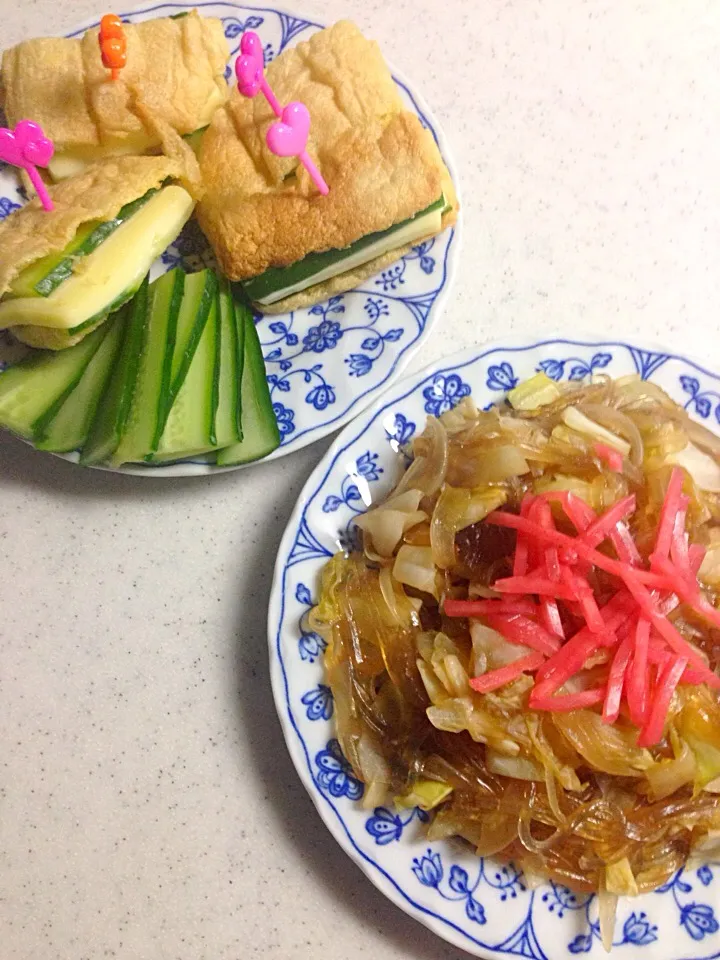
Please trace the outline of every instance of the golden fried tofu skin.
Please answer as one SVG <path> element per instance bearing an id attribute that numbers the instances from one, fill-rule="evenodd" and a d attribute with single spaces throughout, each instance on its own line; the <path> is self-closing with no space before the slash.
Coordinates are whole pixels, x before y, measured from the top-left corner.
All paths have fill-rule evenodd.
<path id="1" fill-rule="evenodd" d="M 61 350 L 77 343 L 136 293 L 156 258 L 175 240 L 196 206 L 192 195 L 178 182 L 185 173 L 183 162 L 163 156 L 127 156 L 107 158 L 85 168 L 84 172 L 49 188 L 55 209 L 46 212 L 36 198 L 0 223 L 0 329 L 10 328 L 20 341 L 46 349 Z"/>
<path id="2" fill-rule="evenodd" d="M 268 127 L 276 119 L 262 95 L 248 100 L 234 90 L 225 106 L 217 111 L 201 145 L 200 164 L 205 191 L 196 213 L 223 270 L 233 281 L 254 278 L 270 269 L 286 268 L 317 252 L 344 250 L 362 239 L 408 221 L 444 197 L 445 201 L 425 235 L 432 235 L 456 220 L 457 201 L 450 176 L 433 138 L 414 114 L 406 110 L 377 43 L 366 39 L 352 22 L 342 21 L 281 54 L 267 69 L 267 79 L 281 103 L 301 100 L 310 110 L 311 126 L 307 149 L 330 187 L 329 195 L 322 197 L 296 158 L 279 158 L 269 151 L 264 140 Z M 309 290 L 288 285 L 288 299 L 277 289 L 268 300 L 252 295 L 269 313 L 308 304 L 355 285 L 364 276 L 400 257 L 407 244 L 400 234 L 395 249 L 372 247 L 363 263 L 350 261 L 344 276 L 321 277 Z"/>
<path id="3" fill-rule="evenodd" d="M 58 250 L 62 250 L 75 236 L 79 227 L 84 223 L 110 220 L 121 208 L 169 179 L 177 177 L 180 171 L 177 163 L 163 156 L 151 157 L 127 157 L 109 158 L 88 167 L 82 174 L 49 188 L 54 207 L 53 211 L 46 212 L 37 198 L 0 222 L 0 297 L 5 294 L 23 268 Z"/>
<path id="4" fill-rule="evenodd" d="M 127 63 L 115 82 L 101 62 L 97 27 L 76 39 L 41 38 L 25 41 L 3 53 L 1 71 L 5 114 L 12 125 L 27 116 L 39 123 L 55 144 L 56 154 L 49 169 L 55 180 L 78 172 L 82 165 L 110 154 L 141 154 L 158 146 L 157 132 L 144 122 L 142 108 L 183 136 L 204 127 L 227 98 L 228 89 L 224 74 L 229 53 L 221 22 L 215 18 L 203 18 L 194 10 L 183 16 L 162 18 L 124 25 L 127 41 Z"/>

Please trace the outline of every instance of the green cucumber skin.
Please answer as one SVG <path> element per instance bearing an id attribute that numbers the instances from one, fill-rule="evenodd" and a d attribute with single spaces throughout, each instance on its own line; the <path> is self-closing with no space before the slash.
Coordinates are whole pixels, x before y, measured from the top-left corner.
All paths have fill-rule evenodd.
<path id="1" fill-rule="evenodd" d="M 75 265 L 78 260 L 87 256 L 100 246 L 103 242 L 144 205 L 156 193 L 158 189 L 151 189 L 146 194 L 122 207 L 116 216 L 110 220 L 101 222 L 91 233 L 75 246 L 71 243 L 68 253 L 42 278 L 33 286 L 33 290 L 37 295 L 47 298 L 66 280 L 73 274 Z"/>
<path id="2" fill-rule="evenodd" d="M 127 318 L 121 351 L 107 391 L 97 411 L 89 432 L 88 440 L 81 454 L 81 463 L 90 465 L 106 461 L 116 450 L 121 440 L 130 410 L 138 374 L 141 350 L 148 318 L 147 304 L 148 298 L 148 281 L 146 277 L 134 299 L 124 308 Z"/>
<path id="3" fill-rule="evenodd" d="M 35 444 L 38 449 L 56 453 L 67 453 L 82 448 L 87 438 L 96 408 L 112 374 L 113 368 L 122 342 L 123 324 L 121 315 L 109 321 L 104 338 L 84 372 L 79 382 L 45 430 L 42 439 L 35 439 Z"/>
<path id="4" fill-rule="evenodd" d="M 258 302 L 263 298 L 279 290 L 306 279 L 355 252 L 368 246 L 404 227 L 419 217 L 444 207 L 445 201 L 442 195 L 438 200 L 409 218 L 386 229 L 366 235 L 343 249 L 334 249 L 316 253 L 309 253 L 302 259 L 285 267 L 271 267 L 262 273 L 241 284 L 246 295 L 253 301 Z"/>
<path id="5" fill-rule="evenodd" d="M 148 294 L 149 282 L 147 276 L 133 301 L 131 312 L 131 326 L 134 332 L 133 351 L 129 358 L 130 375 L 126 380 L 120 404 L 118 410 L 118 421 L 120 436 L 124 429 L 130 410 L 140 362 L 140 351 L 148 321 Z"/>
<path id="6" fill-rule="evenodd" d="M 243 440 L 218 452 L 216 461 L 219 466 L 229 466 L 249 462 L 266 456 L 279 446 L 281 440 L 266 378 L 265 364 L 251 309 L 245 304 L 236 303 L 236 309 L 243 318 L 245 338 L 244 343 L 244 363 L 242 381 Z"/>
<path id="7" fill-rule="evenodd" d="M 205 283 L 192 332 L 184 349 L 171 386 L 171 402 L 173 401 L 184 381 L 206 324 L 218 287 L 218 276 L 212 271 L 206 270 Z"/>
<path id="8" fill-rule="evenodd" d="M 28 440 L 33 440 L 36 435 L 40 434 L 78 382 L 102 341 L 106 331 L 98 331 L 76 346 L 67 350 L 60 356 L 50 351 L 38 351 L 0 375 L 0 425 Z M 23 400 L 23 390 L 29 393 Z"/>
<path id="9" fill-rule="evenodd" d="M 199 455 L 211 452 L 214 448 L 210 438 L 213 422 L 212 395 L 212 385 L 215 374 L 217 325 L 217 302 L 213 297 L 208 318 L 187 374 L 180 390 L 174 400 L 158 450 L 153 457 L 153 462 L 164 462 L 178 460 L 194 455 Z"/>
<path id="10" fill-rule="evenodd" d="M 221 279 L 218 303 L 221 352 L 219 356 L 218 385 L 218 404 L 215 417 L 214 446 L 221 448 L 238 442 L 242 439 L 241 424 L 241 381 L 239 349 L 238 321 L 234 304 L 227 281 Z"/>
<path id="11" fill-rule="evenodd" d="M 147 322 L 145 327 L 131 409 L 125 422 L 120 441 L 112 457 L 113 466 L 130 461 L 140 461 L 151 453 L 154 439 L 158 432 L 158 422 L 166 407 L 169 388 L 169 371 L 177 321 L 184 285 L 184 274 L 178 270 L 164 275 L 149 285 L 147 295 Z"/>
<path id="12" fill-rule="evenodd" d="M 105 317 L 117 311 L 137 294 L 139 287 L 137 288 L 129 288 L 114 301 L 110 304 L 108 308 L 97 314 L 80 324 L 68 329 L 68 336 L 74 336 L 86 329 Z"/>
<path id="13" fill-rule="evenodd" d="M 228 299 L 233 311 L 235 332 L 237 391 L 236 414 L 236 421 L 238 442 L 243 441 L 242 394 L 242 388 L 245 360 L 245 312 L 238 307 L 228 285 Z"/>
<path id="14" fill-rule="evenodd" d="M 214 308 L 211 312 L 210 322 L 214 322 L 213 351 L 213 366 L 211 378 L 211 386 L 209 408 L 208 428 L 207 433 L 210 450 L 217 448 L 216 423 L 220 393 L 220 367 L 222 355 L 221 323 L 219 289 L 218 282 L 214 299 Z"/>
<path id="15" fill-rule="evenodd" d="M 87 340 L 95 341 L 95 345 L 85 364 L 79 369 L 75 379 L 68 387 L 46 411 L 43 415 L 36 420 L 32 426 L 32 438 L 34 443 L 41 441 L 45 438 L 49 426 L 69 397 L 74 391 L 97 352 L 107 334 L 107 330 L 103 327 L 88 336 Z"/>
<path id="16" fill-rule="evenodd" d="M 167 401 L 161 418 L 158 422 L 156 437 L 158 442 L 154 447 L 153 453 L 159 448 L 160 440 L 164 432 L 172 407 L 183 385 L 209 317 L 218 285 L 218 279 L 213 271 L 208 270 L 195 274 L 185 276 L 185 289 L 187 297 L 196 295 L 193 285 L 202 282 L 203 284 L 190 328 L 183 342 L 183 335 L 186 331 L 180 331 L 178 312 L 176 328 L 176 338 L 171 362 L 170 385 L 167 395 Z M 147 459 L 153 459 L 152 454 Z"/>
<path id="17" fill-rule="evenodd" d="M 151 458 L 152 453 L 157 450 L 162 434 L 162 425 L 166 420 L 169 413 L 172 365 L 177 338 L 178 317 L 184 296 L 185 286 L 185 272 L 177 268 L 175 275 L 169 310 L 170 310 L 167 329 L 167 344 L 162 375 L 162 386 L 158 401 L 156 416 L 156 426 L 152 441 L 151 449 L 148 453 L 147 459 Z"/>
<path id="18" fill-rule="evenodd" d="M 215 298 L 215 321 L 216 327 L 215 336 L 214 366 L 211 386 L 210 409 L 209 440 L 212 447 L 217 448 L 217 421 L 220 402 L 220 384 L 223 346 L 223 326 L 221 314 L 221 294 L 219 283 Z"/>

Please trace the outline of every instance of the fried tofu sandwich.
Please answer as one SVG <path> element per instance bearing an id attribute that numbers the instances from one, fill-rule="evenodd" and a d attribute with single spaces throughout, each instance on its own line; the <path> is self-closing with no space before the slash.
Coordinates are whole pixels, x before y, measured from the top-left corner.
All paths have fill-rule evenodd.
<path id="1" fill-rule="evenodd" d="M 307 150 L 330 188 L 327 196 L 322 196 L 297 158 L 280 158 L 269 151 L 264 137 L 276 118 L 262 95 L 249 100 L 234 90 L 226 104 L 216 112 L 199 149 L 204 191 L 196 215 L 229 279 L 242 282 L 248 296 L 265 313 L 279 313 L 302 308 L 354 287 L 409 252 L 411 247 L 455 222 L 458 203 L 451 179 L 434 139 L 415 114 L 405 109 L 396 85 L 376 43 L 365 38 L 354 24 L 343 20 L 279 55 L 267 68 L 267 80 L 282 105 L 300 100 L 312 116 Z"/>
<path id="2" fill-rule="evenodd" d="M 89 29 L 81 38 L 41 38 L 24 41 L 2 53 L 0 101 L 10 124 L 14 126 L 21 118 L 33 118 L 55 144 L 55 154 L 48 168 L 55 181 L 79 173 L 86 164 L 108 155 L 141 154 L 154 151 L 162 140 L 148 116 L 184 137 L 207 127 L 216 109 L 225 102 L 229 90 L 224 75 L 229 52 L 220 19 L 202 17 L 194 10 L 186 14 L 123 25 L 127 42 L 127 63 L 114 81 L 102 63 L 98 40 L 98 28 Z"/>
<path id="3" fill-rule="evenodd" d="M 195 200 L 181 182 L 185 172 L 178 160 L 162 156 L 124 156 L 107 158 L 86 167 L 83 172 L 48 188 L 55 208 L 47 212 L 36 198 L 0 222 L 0 329 L 10 329 L 16 338 L 32 346 L 58 350 L 74 345 L 99 326 L 110 314 L 135 294 L 156 258 L 175 240 L 194 210 Z"/>

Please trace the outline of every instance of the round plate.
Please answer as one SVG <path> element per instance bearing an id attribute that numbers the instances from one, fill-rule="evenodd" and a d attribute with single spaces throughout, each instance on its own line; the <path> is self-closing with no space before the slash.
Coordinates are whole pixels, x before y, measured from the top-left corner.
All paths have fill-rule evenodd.
<path id="1" fill-rule="evenodd" d="M 371 402 L 404 368 L 439 319 L 457 259 L 459 240 L 457 227 L 414 247 L 407 256 L 358 288 L 310 308 L 282 315 L 256 316 L 273 403 L 282 438 L 281 446 L 266 459 L 282 456 L 319 439 L 340 427 Z M 292 43 L 306 39 L 323 26 L 279 8 L 251 7 L 228 2 L 162 3 L 120 14 L 130 22 L 169 15 L 196 8 L 204 15 L 222 19 L 233 63 L 243 30 L 253 29 L 263 40 L 266 64 Z M 195 271 L 214 262 L 206 240 L 193 221 L 153 267 L 153 277 L 179 264 Z M 392 71 L 404 102 L 433 133 L 456 184 L 457 179 L 447 143 L 423 99 L 397 71 Z M 239 467 L 220 468 L 197 459 L 158 466 L 140 465 L 122 467 L 118 472 L 156 476 L 183 476 L 214 473 Z M 12 170 L 0 167 L 0 220 L 19 207 L 26 198 Z M 88 21 L 70 35 L 75 37 L 99 22 Z M 9 344 L 0 337 L 0 368 Z M 77 462 L 77 453 L 65 457 Z M 232 76 L 230 64 L 225 74 Z"/>
<path id="2" fill-rule="evenodd" d="M 269 645 L 274 696 L 291 757 L 322 818 L 340 844 L 385 895 L 444 939 L 479 957 L 523 956 L 532 960 L 570 960 L 574 956 L 606 957 L 599 936 L 596 899 L 551 882 L 531 891 L 516 868 L 476 857 L 457 841 L 429 842 L 424 835 L 424 814 L 418 810 L 401 812 L 383 807 L 364 811 L 358 801 L 363 792 L 335 740 L 332 696 L 324 681 L 322 658 L 325 642 L 306 627 L 306 614 L 315 600 L 319 572 L 331 555 L 353 540 L 353 521 L 358 514 L 390 492 L 404 463 L 398 448 L 422 429 L 428 414 L 438 416 L 471 392 L 479 408 L 496 402 L 519 381 L 542 369 L 554 380 L 582 380 L 598 371 L 616 377 L 634 372 L 657 383 L 697 418 L 712 427 L 720 421 L 720 377 L 696 362 L 658 348 L 614 342 L 554 338 L 537 342 L 514 342 L 469 350 L 398 384 L 340 435 L 306 484 L 279 549 L 269 610 Z M 614 944 L 617 960 L 681 960 L 720 957 L 720 933 L 715 911 L 720 893 L 720 865 L 709 864 L 681 872 L 655 894 L 620 901 Z"/>

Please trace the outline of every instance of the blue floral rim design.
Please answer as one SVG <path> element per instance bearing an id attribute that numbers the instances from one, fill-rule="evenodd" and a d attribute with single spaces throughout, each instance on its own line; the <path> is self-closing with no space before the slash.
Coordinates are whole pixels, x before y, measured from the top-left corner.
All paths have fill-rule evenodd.
<path id="1" fill-rule="evenodd" d="M 477 859 L 474 875 L 466 860 L 457 864 L 451 843 L 431 844 L 416 834 L 402 850 L 402 862 L 388 864 L 383 852 L 400 848 L 406 833 L 423 819 L 418 810 L 405 812 L 378 807 L 363 820 L 350 799 L 361 791 L 333 741 L 331 692 L 322 682 L 321 649 L 315 646 L 312 666 L 303 655 L 303 617 L 298 625 L 300 644 L 290 640 L 293 626 L 287 619 L 287 605 L 312 604 L 312 584 L 320 566 L 352 533 L 352 520 L 373 498 L 371 488 L 384 485 L 389 450 L 397 451 L 422 424 L 422 416 L 445 411 L 472 391 L 477 402 L 496 401 L 522 378 L 540 369 L 555 379 L 582 379 L 604 371 L 613 376 L 633 372 L 646 379 L 660 379 L 667 390 L 700 418 L 709 417 L 711 410 L 691 407 L 696 398 L 720 392 L 720 377 L 698 362 L 661 348 L 645 349 L 623 342 L 555 337 L 532 342 L 512 342 L 469 351 L 436 365 L 400 384 L 340 435 L 308 481 L 293 514 L 278 553 L 268 623 L 272 678 L 277 707 L 294 763 L 321 816 L 342 846 L 386 895 L 447 940 L 482 957 L 516 955 L 536 960 L 550 960 L 582 954 L 602 957 L 595 897 L 576 895 L 557 885 L 545 884 L 538 890 L 526 890 L 518 873 Z M 701 895 L 717 875 L 710 864 L 693 871 L 681 871 L 654 895 L 622 904 L 614 944 L 621 957 L 634 956 L 626 950 L 641 948 L 648 960 L 709 960 L 720 955 L 720 929 L 713 904 Z M 504 939 L 484 936 L 492 917 L 485 889 L 515 909 L 518 921 Z M 673 916 L 682 935 L 667 953 L 667 935 L 660 937 L 660 920 Z M 300 671 L 309 671 L 321 682 L 294 700 L 293 690 L 310 686 L 300 681 Z M 570 925 L 557 929 L 549 945 L 543 925 L 549 915 Z M 652 908 L 653 896 L 669 897 L 674 910 Z M 302 575 L 298 596 L 288 596 L 288 583 Z M 313 745 L 321 730 L 328 733 L 318 749 Z M 440 898 L 437 907 L 422 890 Z M 331 790 L 321 772 L 334 777 Z M 706 947 L 694 953 L 693 942 Z"/>

